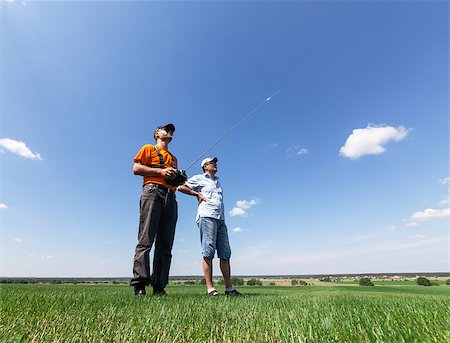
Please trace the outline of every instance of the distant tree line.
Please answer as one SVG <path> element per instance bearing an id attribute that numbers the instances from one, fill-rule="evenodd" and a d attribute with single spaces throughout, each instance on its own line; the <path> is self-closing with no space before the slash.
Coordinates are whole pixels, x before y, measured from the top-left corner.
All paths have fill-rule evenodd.
<path id="1" fill-rule="evenodd" d="M 250 286 L 262 286 L 262 281 L 260 279 L 252 278 L 247 281 L 247 285 Z"/>
<path id="2" fill-rule="evenodd" d="M 128 284 L 128 279 L 106 280 L 97 279 L 57 278 L 53 279 L 49 278 L 0 278 L 0 284 L 37 284 L 41 283 L 52 284 Z M 250 278 L 246 282 L 244 278 L 232 277 L 232 284 L 235 286 L 241 286 L 245 285 L 254 286 L 262 286 L 263 284 L 259 278 Z M 206 285 L 205 278 L 194 280 L 190 279 L 186 280 L 172 280 L 172 283 L 190 285 Z M 416 280 L 417 285 L 424 286 L 436 286 L 440 284 L 437 281 L 431 280 L 423 276 L 419 276 Z M 364 277 L 357 280 L 360 286 L 375 286 L 369 277 Z M 309 284 L 302 280 L 292 279 L 290 284 L 293 286 L 305 286 Z M 329 277 L 324 277 L 319 280 L 323 282 L 332 282 L 333 280 Z M 216 282 L 220 285 L 224 285 L 224 279 L 221 278 Z M 450 285 L 450 278 L 445 281 L 445 285 Z M 275 282 L 270 282 L 269 286 L 276 286 Z"/>
<path id="3" fill-rule="evenodd" d="M 439 285 L 438 282 L 429 280 L 428 278 L 422 276 L 417 278 L 416 281 L 417 284 L 423 286 L 437 286 Z M 449 278 L 446 282 L 446 285 L 450 285 L 450 280 Z"/>
<path id="4" fill-rule="evenodd" d="M 41 283 L 50 284 L 124 284 L 128 283 L 127 281 L 109 280 L 92 280 L 70 279 L 48 279 L 26 278 L 21 278 L 17 279 L 13 278 L 5 278 L 0 280 L 0 284 L 43 284 Z"/>
<path id="5" fill-rule="evenodd" d="M 307 286 L 308 284 L 308 283 L 302 280 L 292 279 L 291 281 L 291 285 L 294 286 Z"/>
<path id="6" fill-rule="evenodd" d="M 374 286 L 374 284 L 371 280 L 370 278 L 364 277 L 359 280 L 359 285 L 362 286 Z"/>

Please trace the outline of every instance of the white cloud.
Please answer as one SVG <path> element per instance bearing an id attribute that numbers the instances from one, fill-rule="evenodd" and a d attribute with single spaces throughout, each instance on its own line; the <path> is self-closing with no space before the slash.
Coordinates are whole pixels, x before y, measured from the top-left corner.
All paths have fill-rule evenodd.
<path id="1" fill-rule="evenodd" d="M 411 216 L 411 220 L 414 221 L 418 221 L 429 220 L 437 218 L 441 218 L 450 216 L 450 208 L 445 208 L 447 209 L 425 209 L 424 211 L 420 211 L 415 213 Z"/>
<path id="2" fill-rule="evenodd" d="M 233 209 L 229 211 L 230 216 L 246 216 L 246 212 L 243 210 L 239 208 L 235 207 Z"/>
<path id="3" fill-rule="evenodd" d="M 440 178 L 439 183 L 443 185 L 447 185 L 450 184 L 450 177 L 446 177 L 446 178 L 441 179 Z"/>
<path id="4" fill-rule="evenodd" d="M 407 227 L 414 227 L 420 225 L 416 222 L 412 221 L 408 222 L 404 225 Z"/>
<path id="5" fill-rule="evenodd" d="M 253 199 L 249 201 L 243 200 L 238 200 L 236 204 L 236 206 L 242 209 L 248 209 L 253 206 L 259 203 L 261 201 L 258 199 Z"/>
<path id="6" fill-rule="evenodd" d="M 239 216 L 246 217 L 247 215 L 246 210 L 259 203 L 260 203 L 260 199 L 253 199 L 249 201 L 245 200 L 239 200 L 236 202 L 236 206 L 231 210 L 229 212 L 230 216 Z"/>
<path id="7" fill-rule="evenodd" d="M 390 225 L 392 226 L 387 226 L 385 229 L 390 232 L 393 232 L 397 231 L 397 227 L 394 225 Z"/>
<path id="8" fill-rule="evenodd" d="M 305 148 L 298 146 L 294 146 L 286 150 L 286 155 L 288 156 L 292 156 L 303 155 L 308 153 L 308 150 Z"/>
<path id="9" fill-rule="evenodd" d="M 233 233 L 238 233 L 243 231 L 240 227 L 236 227 L 232 229 Z"/>
<path id="10" fill-rule="evenodd" d="M 409 131 L 409 130 L 401 126 L 397 128 L 390 126 L 376 126 L 369 124 L 366 128 L 354 129 L 351 135 L 347 139 L 344 145 L 340 149 L 340 155 L 353 159 L 357 159 L 365 155 L 376 155 L 384 153 L 386 150 L 384 146 L 391 140 L 400 141 L 406 137 Z"/>
<path id="11" fill-rule="evenodd" d="M 17 243 L 21 243 L 24 241 L 20 238 L 14 238 L 13 241 Z"/>
<path id="12" fill-rule="evenodd" d="M 3 138 L 1 139 L 0 140 L 0 146 L 1 146 L 13 153 L 20 156 L 34 160 L 42 160 L 42 156 L 38 153 L 34 153 L 28 148 L 24 142 L 18 141 L 8 138 Z"/>
<path id="13" fill-rule="evenodd" d="M 420 240 L 425 238 L 425 236 L 419 234 L 415 234 L 417 235 L 409 236 L 409 239 L 414 240 Z"/>
<path id="14" fill-rule="evenodd" d="M 6 204 L 2 203 L 0 203 L 0 209 L 8 209 L 9 208 Z"/>
<path id="15" fill-rule="evenodd" d="M 278 143 L 272 143 L 270 144 L 269 144 L 265 147 L 268 149 L 273 149 L 278 146 Z"/>

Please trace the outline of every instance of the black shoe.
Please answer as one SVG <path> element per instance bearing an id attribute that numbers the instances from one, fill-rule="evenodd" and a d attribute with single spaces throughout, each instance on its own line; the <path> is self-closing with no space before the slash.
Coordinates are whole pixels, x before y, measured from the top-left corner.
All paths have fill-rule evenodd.
<path id="1" fill-rule="evenodd" d="M 243 296 L 243 294 L 234 289 L 235 290 L 229 291 L 225 290 L 225 295 L 230 296 Z"/>
<path id="2" fill-rule="evenodd" d="M 145 296 L 146 294 L 145 287 L 146 286 L 142 284 L 138 284 L 134 286 L 134 294 L 137 296 Z"/>
<path id="3" fill-rule="evenodd" d="M 153 295 L 158 296 L 166 296 L 167 294 L 164 289 L 156 288 L 154 288 L 153 291 Z"/>

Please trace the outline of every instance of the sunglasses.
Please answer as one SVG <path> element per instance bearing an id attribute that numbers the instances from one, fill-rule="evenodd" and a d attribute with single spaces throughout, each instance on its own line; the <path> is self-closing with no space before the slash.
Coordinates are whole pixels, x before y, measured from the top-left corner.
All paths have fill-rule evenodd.
<path id="1" fill-rule="evenodd" d="M 165 127 L 158 127 L 155 131 L 155 133 L 161 130 L 167 131 L 166 132 L 171 134 L 172 135 L 173 135 L 173 131 L 170 130 Z"/>

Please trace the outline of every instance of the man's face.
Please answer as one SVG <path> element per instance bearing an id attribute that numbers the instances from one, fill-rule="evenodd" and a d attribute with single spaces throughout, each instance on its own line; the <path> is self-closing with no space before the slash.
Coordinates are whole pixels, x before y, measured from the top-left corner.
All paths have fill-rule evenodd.
<path id="1" fill-rule="evenodd" d="M 173 136 L 173 133 L 170 131 L 164 128 L 161 128 L 157 130 L 155 134 L 155 139 L 159 139 L 158 138 L 168 143 L 172 140 Z"/>
<path id="2" fill-rule="evenodd" d="M 217 172 L 218 168 L 217 170 L 217 162 L 213 162 L 213 161 L 211 162 L 207 162 L 204 166 L 205 172 L 213 172 L 213 173 Z"/>

